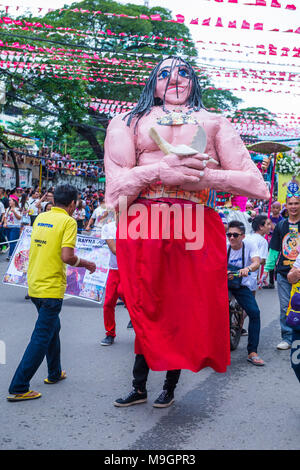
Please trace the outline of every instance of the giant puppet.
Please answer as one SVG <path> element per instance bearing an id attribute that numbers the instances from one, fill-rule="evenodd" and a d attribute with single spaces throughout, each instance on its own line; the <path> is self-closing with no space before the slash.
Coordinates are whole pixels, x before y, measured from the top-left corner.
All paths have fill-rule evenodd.
<path id="1" fill-rule="evenodd" d="M 225 372 L 230 362 L 226 243 L 223 223 L 215 209 L 216 191 L 225 191 L 257 199 L 269 199 L 269 192 L 258 169 L 253 162 L 239 135 L 229 121 L 221 115 L 208 112 L 202 104 L 200 87 L 194 69 L 180 57 L 171 57 L 160 62 L 153 70 L 135 108 L 127 115 L 113 118 L 108 128 L 105 144 L 106 205 L 119 211 L 121 199 L 123 210 L 120 215 L 119 232 L 117 236 L 117 255 L 122 287 L 129 312 L 136 335 L 133 392 L 126 397 L 115 402 L 116 407 L 146 401 L 146 382 L 149 369 L 156 371 L 167 371 L 163 396 L 155 402 L 159 406 L 167 406 L 173 402 L 175 387 L 182 368 L 197 372 L 208 366 L 219 372 Z M 203 245 L 196 249 L 187 249 L 187 238 L 183 229 L 181 238 L 177 236 L 178 220 L 171 210 L 174 206 L 181 208 L 182 226 L 191 224 L 203 233 Z M 170 237 L 163 237 L 162 222 L 153 231 L 153 210 L 159 205 L 170 207 Z M 140 225 L 141 236 L 133 235 L 129 229 Z M 126 236 L 119 234 L 122 221 L 127 224 Z M 197 217 L 199 205 L 204 208 L 200 226 Z M 137 391 L 144 398 L 139 401 Z M 128 204 L 124 210 L 124 199 Z"/>

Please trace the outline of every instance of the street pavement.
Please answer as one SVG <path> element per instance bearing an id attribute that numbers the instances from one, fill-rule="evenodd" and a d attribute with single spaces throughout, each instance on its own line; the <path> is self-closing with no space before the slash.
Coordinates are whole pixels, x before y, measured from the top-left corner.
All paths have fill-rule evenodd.
<path id="1" fill-rule="evenodd" d="M 121 409 L 113 407 L 113 401 L 130 391 L 134 356 L 134 331 L 126 328 L 129 318 L 127 310 L 122 306 L 116 306 L 117 335 L 115 343 L 112 347 L 102 347 L 99 342 L 105 335 L 102 309 L 94 303 L 68 297 L 64 302 L 61 318 L 62 367 L 67 371 L 67 379 L 55 385 L 44 385 L 43 380 L 47 375 L 46 362 L 43 363 L 31 382 L 31 389 L 40 391 L 43 395 L 39 400 L 17 403 L 7 402 L 8 386 L 29 340 L 36 318 L 36 311 L 31 301 L 24 299 L 25 289 L 1 284 L 0 337 L 6 348 L 6 363 L 0 365 L 0 449 L 53 450 L 192 450 L 213 449 L 220 450 L 249 449 L 254 450 L 299 449 L 300 421 L 300 386 L 290 366 L 289 351 L 277 351 L 276 346 L 280 339 L 279 318 L 279 305 L 276 290 L 259 291 L 257 297 L 261 310 L 262 326 L 259 353 L 266 363 L 265 367 L 256 367 L 247 362 L 247 337 L 242 337 L 238 349 L 231 354 L 232 362 L 226 374 L 219 374 L 208 368 L 196 374 L 183 370 L 175 395 L 176 401 L 172 407 L 165 409 L 152 408 L 152 404 L 161 390 L 165 373 L 150 371 L 148 382 L 148 403 Z M 7 264 L 4 255 L 0 255 L 0 277 L 2 281 Z"/>

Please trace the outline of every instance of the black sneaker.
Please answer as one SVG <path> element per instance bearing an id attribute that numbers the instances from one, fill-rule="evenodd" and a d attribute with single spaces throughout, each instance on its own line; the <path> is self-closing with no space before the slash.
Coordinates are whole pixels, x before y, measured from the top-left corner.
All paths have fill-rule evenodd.
<path id="1" fill-rule="evenodd" d="M 241 332 L 241 336 L 248 336 L 248 333 L 246 329 L 242 329 Z"/>
<path id="2" fill-rule="evenodd" d="M 161 408 L 165 407 L 169 407 L 175 401 L 174 396 L 174 392 L 170 392 L 167 390 L 163 390 L 162 392 L 153 404 L 153 407 Z"/>
<path id="3" fill-rule="evenodd" d="M 147 392 L 139 393 L 135 390 L 132 390 L 128 395 L 127 397 L 118 399 L 114 402 L 114 406 L 119 407 L 126 407 L 137 404 L 143 403 L 147 401 Z"/>
<path id="4" fill-rule="evenodd" d="M 127 326 L 128 329 L 133 328 L 133 326 L 131 320 L 130 320 Z"/>
<path id="5" fill-rule="evenodd" d="M 106 336 L 101 342 L 100 344 L 104 346 L 109 346 L 113 345 L 114 341 L 114 337 L 112 336 Z"/>

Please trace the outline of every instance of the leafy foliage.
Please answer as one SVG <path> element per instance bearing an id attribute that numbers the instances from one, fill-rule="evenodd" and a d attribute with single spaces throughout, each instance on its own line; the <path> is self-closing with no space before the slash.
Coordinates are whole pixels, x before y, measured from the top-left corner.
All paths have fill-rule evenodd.
<path id="1" fill-rule="evenodd" d="M 51 11 L 42 18 L 28 17 L 18 19 L 49 26 L 48 28 L 8 29 L 0 29 L 0 37 L 10 48 L 15 40 L 24 45 L 31 44 L 38 48 L 38 55 L 41 64 L 47 66 L 42 72 L 40 68 L 24 68 L 22 72 L 6 70 L 1 70 L 0 75 L 6 82 L 8 103 L 23 103 L 24 126 L 29 134 L 39 138 L 49 146 L 51 142 L 70 141 L 75 135 L 80 136 L 75 142 L 73 155 L 79 157 L 91 154 L 89 150 L 83 150 L 81 139 L 87 142 L 96 158 L 103 158 L 103 142 L 108 121 L 107 117 L 93 111 L 89 106 L 92 98 L 137 102 L 142 88 L 131 84 L 132 80 L 143 83 L 149 73 L 146 60 L 157 62 L 164 55 L 172 55 L 185 54 L 194 65 L 197 53 L 188 28 L 183 24 L 171 22 L 171 12 L 163 7 L 149 8 L 129 3 L 125 5 L 112 0 L 85 0 L 68 6 L 68 11 Z M 201 75 L 200 79 L 205 107 L 223 110 L 236 108 L 241 100 L 228 91 L 214 89 L 207 77 Z M 159 14 L 164 21 L 157 21 L 111 16 L 107 15 L 79 14 L 71 11 L 73 8 L 134 16 Z M 97 77 L 100 72 L 107 81 L 99 82 L 87 77 Z M 121 63 L 120 59 L 135 60 L 135 65 L 129 68 L 128 63 Z M 185 41 L 166 41 L 162 38 L 181 38 Z M 102 60 L 106 58 L 115 60 L 107 64 Z M 61 54 L 67 50 L 71 50 L 73 55 Z M 127 70 L 135 68 L 134 74 Z"/>
<path id="2" fill-rule="evenodd" d="M 233 119 L 237 119 L 240 121 L 248 121 L 253 123 L 262 124 L 267 124 L 271 125 L 273 124 L 277 124 L 276 120 L 274 119 L 274 115 L 266 109 L 262 107 L 249 107 L 247 108 L 241 109 L 233 113 L 232 116 Z"/>

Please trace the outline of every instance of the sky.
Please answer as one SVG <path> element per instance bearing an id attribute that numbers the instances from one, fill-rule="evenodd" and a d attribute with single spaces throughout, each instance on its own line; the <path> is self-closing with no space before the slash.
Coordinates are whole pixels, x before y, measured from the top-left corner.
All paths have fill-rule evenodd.
<path id="1" fill-rule="evenodd" d="M 150 7 L 161 6 L 170 10 L 175 20 L 177 14 L 184 15 L 186 24 L 190 29 L 194 41 L 205 41 L 205 45 L 196 42 L 199 56 L 198 62 L 199 66 L 210 64 L 235 68 L 250 67 L 249 60 L 253 61 L 251 68 L 261 70 L 296 72 L 300 74 L 300 58 L 285 57 L 275 56 L 248 56 L 244 54 L 216 52 L 215 47 L 206 43 L 210 41 L 224 42 L 230 46 L 233 42 L 248 46 L 262 44 L 268 49 L 268 45 L 272 44 L 280 49 L 282 47 L 300 47 L 300 34 L 277 32 L 268 32 L 269 29 L 276 28 L 283 30 L 291 28 L 295 30 L 300 26 L 300 0 L 279 0 L 283 8 L 270 8 L 271 0 L 267 0 L 267 7 L 247 6 L 243 3 L 255 3 L 255 0 L 238 0 L 238 4 L 228 4 L 228 0 L 219 3 L 215 0 L 149 0 Z M 299 108 L 299 96 L 282 93 L 244 92 L 233 91 L 235 95 L 244 100 L 239 107 L 264 107 L 273 112 L 288 112 L 300 115 Z M 45 6 L 45 0 L 6 0 L 1 5 L 20 6 L 27 6 L 31 9 Z M 215 25 L 218 17 L 222 18 L 223 25 L 227 25 L 229 21 L 237 20 L 237 29 L 222 28 L 201 26 L 202 20 L 211 17 L 211 25 Z M 73 3 L 72 1 L 51 0 L 51 8 L 58 8 Z M 238 79 L 231 81 L 237 87 L 243 86 L 248 87 L 263 88 L 260 84 L 243 83 Z M 263 22 L 265 31 L 253 31 L 252 25 L 257 22 Z M 251 26 L 250 31 L 240 29 L 243 20 L 247 20 Z M 145 0 L 133 0 L 129 2 L 121 0 L 120 4 L 132 3 L 143 5 Z M 226 82 L 223 78 L 218 81 L 213 80 L 215 85 L 226 88 Z M 291 11 L 284 8 L 287 4 L 294 4 L 298 7 L 296 11 Z M 198 17 L 200 25 L 190 25 L 190 21 Z M 260 61 L 265 62 L 266 60 L 273 61 L 270 65 L 256 63 Z M 285 86 L 283 90 L 292 90 Z M 300 94 L 300 86 L 299 88 L 295 90 Z"/>

